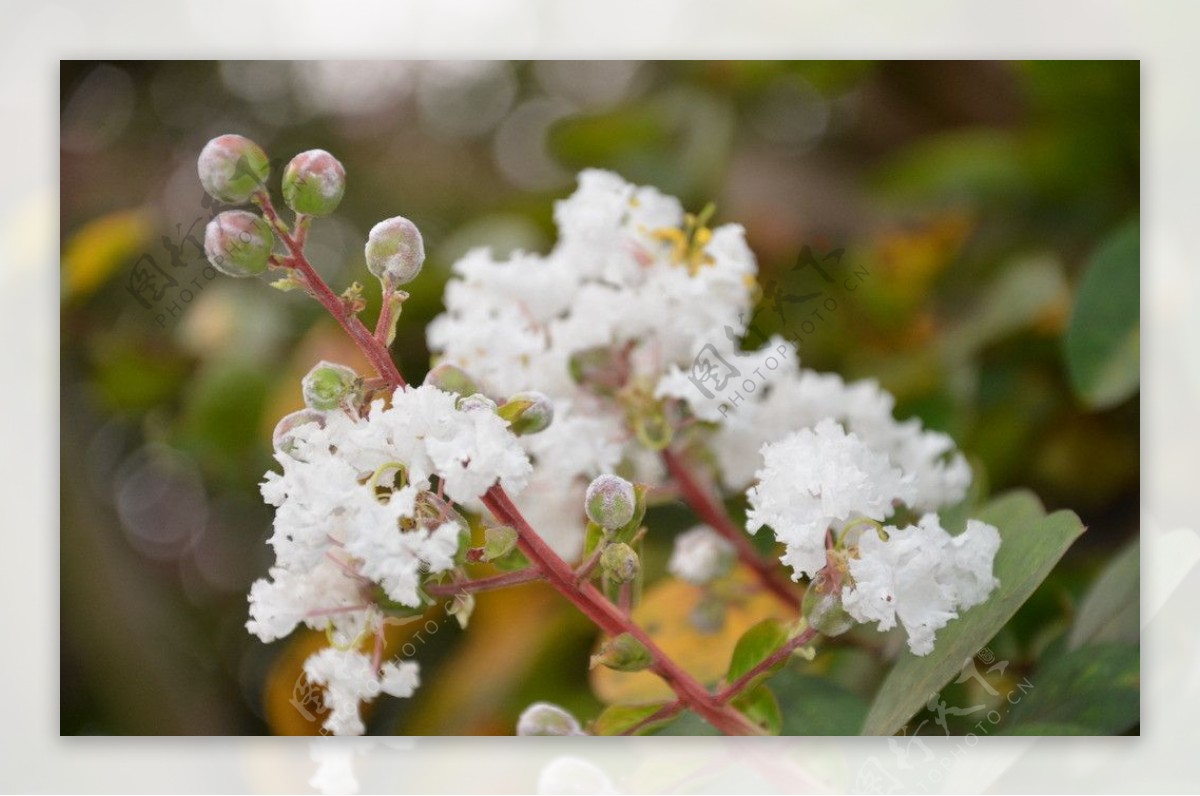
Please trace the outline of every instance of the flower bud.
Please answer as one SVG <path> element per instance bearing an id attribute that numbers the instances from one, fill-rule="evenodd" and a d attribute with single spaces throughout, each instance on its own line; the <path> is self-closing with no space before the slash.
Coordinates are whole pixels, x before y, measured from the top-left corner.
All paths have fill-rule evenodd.
<path id="1" fill-rule="evenodd" d="M 317 149 L 300 153 L 291 160 L 285 170 L 282 179 L 282 194 L 287 205 L 297 213 L 315 216 L 327 216 L 335 210 L 343 198 L 346 182 L 345 171 L 341 163 L 328 152 Z"/>
<path id="2" fill-rule="evenodd" d="M 365 251 L 368 269 L 387 286 L 395 287 L 412 281 L 420 272 L 425 256 L 422 236 L 416 226 L 405 217 L 395 217 L 378 223 L 371 229 Z"/>
<path id="3" fill-rule="evenodd" d="M 272 438 L 273 449 L 278 452 L 293 455 L 296 439 L 295 431 L 306 424 L 314 423 L 323 428 L 325 424 L 325 418 L 322 412 L 311 409 L 304 409 L 286 415 L 278 422 L 274 430 Z"/>
<path id="4" fill-rule="evenodd" d="M 459 398 L 456 405 L 460 410 L 465 412 L 482 411 L 494 412 L 498 409 L 496 403 L 491 399 L 480 393 L 473 394 Z"/>
<path id="5" fill-rule="evenodd" d="M 462 369 L 448 362 L 442 362 L 429 371 L 423 384 L 434 386 L 444 391 L 454 393 L 464 397 L 480 392 L 476 382 Z"/>
<path id="6" fill-rule="evenodd" d="M 610 579 L 618 583 L 632 582 L 637 576 L 640 569 L 640 562 L 637 554 L 630 545 L 622 542 L 616 542 L 606 546 L 601 555 L 600 563 L 603 570 Z"/>
<path id="7" fill-rule="evenodd" d="M 518 720 L 517 729 L 517 736 L 575 736 L 584 735 L 578 722 L 571 714 L 556 705 L 546 702 L 537 702 L 525 709 Z"/>
<path id="8" fill-rule="evenodd" d="M 585 511 L 590 520 L 607 529 L 613 530 L 623 527 L 633 518 L 636 500 L 634 488 L 631 483 L 615 475 L 606 474 L 598 477 L 589 485 L 585 498 Z"/>
<path id="9" fill-rule="evenodd" d="M 514 394 L 497 410 L 500 417 L 509 421 L 512 432 L 519 436 L 539 433 L 551 425 L 554 415 L 554 405 L 552 400 L 543 393 L 535 391 L 528 391 Z"/>
<path id="10" fill-rule="evenodd" d="M 716 580 L 730 572 L 736 559 L 736 553 L 732 544 L 708 526 L 700 525 L 676 537 L 672 554 L 668 562 L 668 571 L 674 576 L 694 585 L 701 586 Z"/>
<path id="11" fill-rule="evenodd" d="M 240 135 L 229 134 L 214 138 L 205 145 L 198 159 L 198 171 L 200 180 L 206 192 L 218 200 L 232 204 L 245 203 L 257 190 L 265 185 L 270 170 L 267 155 L 256 143 Z"/>
<path id="12" fill-rule="evenodd" d="M 359 379 L 354 370 L 342 365 L 323 361 L 309 371 L 302 381 L 303 394 L 306 405 L 311 409 L 327 411 L 339 408 L 345 400 L 356 397 L 359 387 Z"/>
<path id="13" fill-rule="evenodd" d="M 840 588 L 835 588 L 823 569 L 815 576 L 805 592 L 802 604 L 802 613 L 809 626 L 828 637 L 836 636 L 846 632 L 854 625 L 855 621 L 844 608 Z"/>
<path id="14" fill-rule="evenodd" d="M 590 664 L 592 669 L 601 664 L 616 671 L 634 672 L 644 670 L 653 663 L 653 658 L 646 647 L 642 643 L 629 633 L 623 633 L 604 644 L 600 651 L 592 656 Z"/>
<path id="15" fill-rule="evenodd" d="M 239 210 L 223 211 L 207 225 L 205 236 L 205 253 L 211 264 L 218 270 L 230 276 L 239 277 L 255 276 L 265 271 L 274 247 L 275 237 L 272 228 L 264 219 L 250 212 Z"/>

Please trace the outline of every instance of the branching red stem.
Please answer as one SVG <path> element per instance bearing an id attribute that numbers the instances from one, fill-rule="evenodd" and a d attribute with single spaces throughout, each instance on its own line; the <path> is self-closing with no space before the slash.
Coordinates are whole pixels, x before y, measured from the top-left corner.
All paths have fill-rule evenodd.
<path id="1" fill-rule="evenodd" d="M 762 731 L 739 712 L 720 700 L 664 653 L 647 633 L 607 599 L 589 582 L 580 583 L 576 572 L 541 539 L 500 485 L 496 484 L 484 495 L 483 502 L 497 519 L 517 530 L 519 547 L 542 576 L 559 592 L 604 632 L 614 637 L 627 633 L 637 639 L 649 652 L 653 662 L 650 669 L 665 681 L 679 697 L 680 711 L 685 705 L 724 733 L 734 735 L 759 735 Z M 255 200 L 290 252 L 290 263 L 305 285 L 350 336 L 382 378 L 391 387 L 403 386 L 405 382 L 383 343 L 365 327 L 345 301 L 332 292 L 305 257 L 302 246 L 292 236 L 274 209 L 265 191 L 260 191 Z"/>

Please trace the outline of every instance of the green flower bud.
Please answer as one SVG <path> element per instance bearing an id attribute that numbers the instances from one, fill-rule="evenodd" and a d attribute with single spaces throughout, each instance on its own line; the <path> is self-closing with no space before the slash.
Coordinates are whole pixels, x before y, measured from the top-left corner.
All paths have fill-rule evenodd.
<path id="1" fill-rule="evenodd" d="M 200 180 L 206 192 L 216 199 L 231 204 L 245 203 L 259 189 L 264 186 L 269 175 L 269 163 L 266 153 L 254 142 L 240 135 L 228 134 L 210 140 L 203 149 L 198 159 L 198 171 Z"/>
<path id="2" fill-rule="evenodd" d="M 285 202 L 294 212 L 315 216 L 325 216 L 333 213 L 343 198 L 346 182 L 345 171 L 341 163 L 328 152 L 317 149 L 300 153 L 291 160 L 285 170 L 282 179 L 282 191 Z"/>
<path id="3" fill-rule="evenodd" d="M 545 702 L 538 702 L 529 706 L 520 716 L 517 726 L 517 736 L 577 736 L 584 735 L 578 721 L 569 713 L 556 705 Z"/>
<path id="4" fill-rule="evenodd" d="M 239 210 L 223 211 L 207 225 L 205 236 L 205 253 L 211 264 L 218 270 L 230 276 L 239 277 L 257 276 L 265 271 L 274 247 L 275 237 L 272 228 L 264 219 L 250 212 Z"/>
<path id="5" fill-rule="evenodd" d="M 640 562 L 637 554 L 630 545 L 622 542 L 616 542 L 606 546 L 601 555 L 600 563 L 602 568 L 610 579 L 618 583 L 632 582 L 637 576 L 640 569 Z"/>
<path id="6" fill-rule="evenodd" d="M 478 385 L 464 370 L 448 362 L 444 362 L 431 369 L 425 378 L 424 384 L 434 386 L 444 391 L 466 396 L 480 392 Z"/>
<path id="7" fill-rule="evenodd" d="M 360 387 L 359 377 L 353 370 L 343 365 L 322 361 L 305 376 L 302 383 L 303 394 L 306 405 L 311 409 L 327 411 L 339 408 L 345 400 L 356 398 Z"/>
<path id="8" fill-rule="evenodd" d="M 623 527 L 633 518 L 636 500 L 633 484 L 615 475 L 607 474 L 598 477 L 589 485 L 585 498 L 585 510 L 589 519 L 606 529 L 613 530 Z"/>
<path id="9" fill-rule="evenodd" d="M 802 604 L 802 613 L 809 626 L 828 637 L 836 636 L 846 632 L 855 624 L 855 620 L 845 610 L 842 602 L 841 589 L 833 586 L 823 569 L 816 576 L 809 585 L 805 593 Z"/>
<path id="10" fill-rule="evenodd" d="M 460 397 L 457 401 L 457 407 L 463 412 L 482 411 L 496 412 L 497 408 L 496 402 L 481 393 L 475 393 L 468 396 Z"/>
<path id="11" fill-rule="evenodd" d="M 395 287 L 412 281 L 420 272 L 425 256 L 422 236 L 416 226 L 405 217 L 395 217 L 376 224 L 370 231 L 365 253 L 368 269 L 387 286 Z"/>
<path id="12" fill-rule="evenodd" d="M 325 418 L 323 413 L 312 409 L 304 409 L 286 415 L 277 423 L 272 436 L 273 449 L 278 452 L 293 455 L 295 444 L 295 430 L 309 423 L 314 423 L 323 428 L 325 424 Z"/>
<path id="13" fill-rule="evenodd" d="M 543 393 L 535 391 L 526 391 L 512 395 L 498 410 L 499 416 L 508 421 L 514 434 L 519 436 L 539 433 L 551 425 L 554 415 L 554 405 L 552 400 Z"/>
<path id="14" fill-rule="evenodd" d="M 484 533 L 483 557 L 484 561 L 493 561 L 501 559 L 510 554 L 517 548 L 518 535 L 515 529 L 507 526 L 487 527 Z"/>
<path id="15" fill-rule="evenodd" d="M 591 668 L 601 665 L 619 671 L 634 672 L 646 669 L 653 663 L 653 659 L 647 648 L 638 640 L 629 633 L 623 633 L 605 644 L 598 653 L 594 654 L 591 659 Z"/>

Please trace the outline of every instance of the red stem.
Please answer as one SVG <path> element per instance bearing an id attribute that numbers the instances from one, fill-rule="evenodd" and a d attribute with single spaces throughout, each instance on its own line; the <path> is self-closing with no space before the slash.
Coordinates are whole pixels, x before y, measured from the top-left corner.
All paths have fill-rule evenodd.
<path id="1" fill-rule="evenodd" d="M 577 573 L 541 539 L 499 484 L 494 484 L 484 496 L 483 501 L 496 518 L 517 530 L 519 547 L 550 584 L 604 632 L 615 637 L 628 632 L 650 652 L 653 662 L 650 668 L 674 690 L 681 702 L 724 733 L 734 735 L 759 735 L 762 731 L 736 710 L 718 700 L 700 683 L 665 654 L 642 628 L 635 624 L 588 582 L 578 583 Z M 331 291 L 305 257 L 301 248 L 276 213 L 266 192 L 261 190 L 255 198 L 267 219 L 276 230 L 291 254 L 292 263 L 314 295 L 350 336 L 389 386 L 398 387 L 406 384 L 384 345 L 370 333 L 342 299 Z"/>
<path id="2" fill-rule="evenodd" d="M 683 703 L 722 732 L 734 735 L 761 734 L 760 730 L 737 711 L 717 701 L 703 686 L 664 653 L 643 629 L 631 621 L 590 583 L 576 584 L 576 577 L 572 569 L 536 533 L 500 486 L 495 484 L 484 496 L 483 502 L 498 519 L 517 530 L 519 546 L 532 563 L 540 569 L 555 588 L 607 634 L 614 637 L 627 632 L 640 642 L 651 655 L 653 662 L 650 668 L 676 692 Z"/>
<path id="3" fill-rule="evenodd" d="M 790 656 L 797 649 L 809 642 L 819 634 L 814 628 L 808 627 L 735 681 L 717 693 L 717 700 L 725 704 L 737 696 L 756 678 Z"/>
<path id="4" fill-rule="evenodd" d="M 393 309 L 393 299 L 394 291 L 388 287 L 384 287 L 382 295 L 382 302 L 379 316 L 377 320 L 374 337 L 378 343 L 386 348 L 388 344 L 387 338 L 390 332 L 391 328 Z"/>
<path id="5" fill-rule="evenodd" d="M 791 655 L 796 649 L 806 644 L 819 634 L 814 628 L 808 628 L 774 653 L 766 658 L 733 683 L 721 690 L 717 695 L 718 702 L 728 703 L 741 694 L 750 683 L 760 675 Z M 656 722 L 668 720 L 681 712 L 686 706 L 682 700 L 675 700 L 623 731 L 621 735 L 634 735 L 644 727 Z"/>
<path id="6" fill-rule="evenodd" d="M 286 225 L 281 221 L 265 191 L 261 191 L 255 198 L 264 215 L 276 230 L 289 252 L 291 265 L 301 276 L 305 285 L 354 341 L 376 370 L 392 387 L 404 386 L 405 382 L 385 347 L 381 346 L 345 301 L 335 294 L 317 273 L 304 254 L 302 246 L 288 231 Z"/>
<path id="7" fill-rule="evenodd" d="M 711 492 L 702 485 L 683 459 L 669 448 L 665 448 L 662 453 L 664 464 L 679 488 L 682 498 L 692 509 L 699 519 L 710 526 L 734 546 L 741 561 L 753 569 L 762 586 L 776 595 L 798 613 L 801 607 L 800 597 L 791 583 L 781 576 L 777 567 L 771 562 L 763 558 L 750 542 L 746 533 L 735 525 L 724 508 L 716 501 Z"/>
<path id="8" fill-rule="evenodd" d="M 528 568 L 512 572 L 507 572 L 491 576 L 447 584 L 432 584 L 425 587 L 426 592 L 434 596 L 449 596 L 467 592 L 478 592 L 507 587 L 544 579 L 542 573 L 534 568 Z"/>

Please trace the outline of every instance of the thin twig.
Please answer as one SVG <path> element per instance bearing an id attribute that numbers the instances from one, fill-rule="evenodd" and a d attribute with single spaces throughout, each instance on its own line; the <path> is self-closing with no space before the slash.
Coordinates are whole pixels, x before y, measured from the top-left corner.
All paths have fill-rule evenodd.
<path id="1" fill-rule="evenodd" d="M 794 651 L 808 643 L 819 634 L 814 628 L 809 627 L 774 652 L 733 682 L 718 692 L 716 699 L 723 703 L 727 703 L 740 694 L 750 683 L 782 661 L 790 657 Z"/>
<path id="2" fill-rule="evenodd" d="M 503 573 L 497 575 L 445 584 L 432 584 L 425 587 L 426 592 L 434 596 L 448 596 L 464 593 L 480 592 L 537 581 L 545 579 L 542 573 L 535 568 L 531 567 L 516 571 Z"/>

